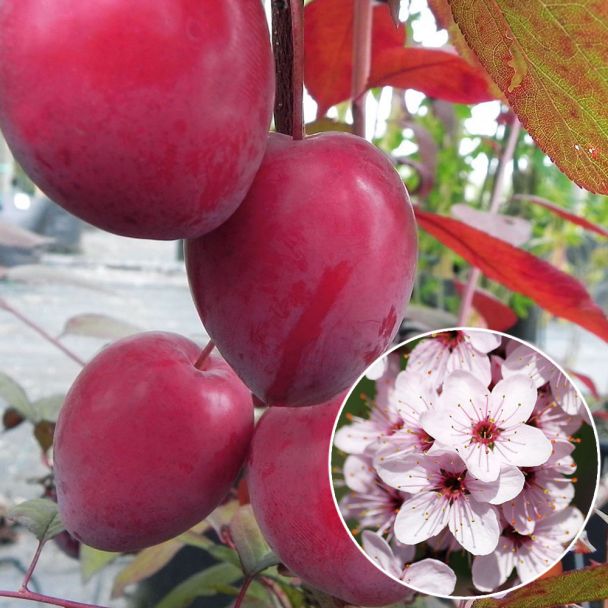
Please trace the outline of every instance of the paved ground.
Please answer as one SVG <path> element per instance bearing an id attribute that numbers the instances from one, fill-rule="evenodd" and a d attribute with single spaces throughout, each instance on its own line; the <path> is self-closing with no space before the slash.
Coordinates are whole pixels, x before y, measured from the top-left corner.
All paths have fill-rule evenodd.
<path id="1" fill-rule="evenodd" d="M 47 260 L 52 273 L 50 282 L 40 283 L 40 273 L 21 272 L 34 280 L 28 283 L 0 283 L 0 296 L 40 323 L 50 334 L 59 335 L 67 319 L 77 314 L 89 312 L 102 313 L 137 324 L 143 329 L 173 330 L 203 342 L 204 334 L 190 298 L 182 264 L 176 261 L 176 244 L 123 239 L 94 231 L 85 235 L 84 254 L 76 257 L 53 256 Z M 0 311 L 0 369 L 20 382 L 33 399 L 66 391 L 80 368 L 5 312 Z M 37 490 L 27 479 L 44 474 L 30 429 L 23 426 L 17 430 L 0 435 L 0 501 L 12 502 L 37 496 Z M 43 592 L 86 601 L 121 607 L 122 602 L 110 602 L 108 597 L 115 566 L 85 587 L 81 585 L 77 563 L 65 557 L 51 546 L 44 553 L 37 571 L 37 580 Z M 608 392 L 608 378 L 605 374 L 606 347 L 600 340 L 571 326 L 552 324 L 543 335 L 541 345 L 556 359 L 568 358 L 569 365 L 594 377 L 602 391 Z M 26 566 L 36 546 L 30 536 L 23 536 L 16 545 L 0 548 L 0 588 L 16 588 L 22 575 L 6 559 Z M 89 338 L 66 337 L 65 343 L 83 358 L 89 358 L 103 345 L 103 341 Z M 0 599 L 0 608 L 17 608 L 22 602 Z M 57 272 L 68 281 L 59 280 Z"/>

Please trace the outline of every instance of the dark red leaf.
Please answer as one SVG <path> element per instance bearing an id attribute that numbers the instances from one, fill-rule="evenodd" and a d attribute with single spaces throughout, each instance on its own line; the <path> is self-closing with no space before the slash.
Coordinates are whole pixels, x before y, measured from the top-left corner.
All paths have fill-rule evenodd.
<path id="1" fill-rule="evenodd" d="M 471 264 L 477 267 L 489 278 L 497 281 L 512 290 L 531 298 L 540 306 L 552 314 L 573 322 L 602 338 L 608 341 L 608 319 L 606 315 L 592 299 L 583 285 L 575 278 L 559 270 L 547 262 L 529 253 L 454 219 L 423 211 L 417 208 L 416 216 L 420 226 Z"/>
<path id="2" fill-rule="evenodd" d="M 543 207 L 558 216 L 570 222 L 580 226 L 603 237 L 608 238 L 608 230 L 582 217 L 572 213 L 539 196 L 531 195 L 514 195 L 513 200 L 527 201 Z"/>
<path id="3" fill-rule="evenodd" d="M 305 7 L 304 15 L 305 25 L 305 82 L 308 90 L 319 105 L 319 115 L 323 115 L 333 105 L 350 98 L 352 81 L 353 23 L 353 0 L 315 0 Z M 373 7 L 372 62 L 384 48 L 404 48 L 406 37 L 405 27 L 401 24 L 395 27 L 388 4 Z"/>
<path id="4" fill-rule="evenodd" d="M 384 50 L 373 59 L 369 87 L 391 86 L 404 89 L 415 89 L 431 97 L 455 103 L 472 104 L 490 100 L 494 98 L 489 91 L 486 79 L 471 65 L 455 53 L 434 49 L 410 47 L 406 48 L 393 48 Z"/>
<path id="5" fill-rule="evenodd" d="M 492 99 L 487 80 L 481 72 L 457 55 L 440 50 L 405 47 L 406 33 L 403 25 L 395 27 L 388 4 L 374 6 L 372 41 L 372 64 L 368 87 L 393 86 L 401 88 L 414 88 L 432 97 L 460 103 L 475 103 Z M 351 97 L 353 32 L 353 0 L 315 0 L 305 7 L 305 82 L 309 92 L 319 105 L 319 114 L 323 116 L 330 107 Z"/>
<path id="6" fill-rule="evenodd" d="M 473 306 L 486 322 L 488 329 L 499 331 L 504 331 L 510 328 L 517 322 L 518 318 L 514 311 L 490 293 L 481 289 L 476 289 L 473 298 Z M 458 294 L 462 296 L 465 290 L 465 285 L 459 282 L 453 281 Z"/>

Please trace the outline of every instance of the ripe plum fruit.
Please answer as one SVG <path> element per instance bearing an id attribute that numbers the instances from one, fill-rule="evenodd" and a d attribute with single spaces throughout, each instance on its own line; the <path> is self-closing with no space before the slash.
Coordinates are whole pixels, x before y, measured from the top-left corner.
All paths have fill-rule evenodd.
<path id="1" fill-rule="evenodd" d="M 78 217 L 104 230 L 127 236 L 168 240 L 198 236 L 218 226 L 234 212 L 249 188 L 264 154 L 274 95 L 273 62 L 267 24 L 261 0 L 109 0 L 90 2 L 79 0 L 4 0 L 0 5 L 0 126 L 12 151 L 32 180 L 52 199 Z"/>
<path id="2" fill-rule="evenodd" d="M 265 159 L 244 202 L 230 219 L 212 233 L 186 243 L 186 262 L 192 295 L 205 328 L 224 357 L 259 399 L 271 405 L 309 405 L 323 402 L 353 384 L 359 375 L 387 348 L 398 329 L 412 290 L 417 254 L 417 236 L 413 212 L 403 182 L 387 158 L 377 148 L 360 138 L 344 133 L 327 133 L 296 141 L 284 135 L 271 134 Z"/>
<path id="3" fill-rule="evenodd" d="M 227 494 L 245 459 L 253 431 L 253 405 L 250 392 L 224 361 L 212 354 L 201 363 L 197 361 L 200 349 L 192 342 L 173 333 L 151 332 L 123 339 L 104 349 L 83 370 L 68 393 L 57 423 L 54 448 L 56 489 L 60 514 L 69 533 L 86 544 L 107 551 L 133 551 L 162 542 L 185 531 L 208 515 Z"/>

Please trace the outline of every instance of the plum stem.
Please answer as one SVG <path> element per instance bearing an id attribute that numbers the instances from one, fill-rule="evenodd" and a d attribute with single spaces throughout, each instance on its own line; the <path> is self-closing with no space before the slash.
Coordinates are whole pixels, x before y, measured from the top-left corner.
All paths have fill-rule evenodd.
<path id="1" fill-rule="evenodd" d="M 502 200 L 506 171 L 513 158 L 520 132 L 521 126 L 517 118 L 514 118 L 508 131 L 503 139 L 503 149 L 497 165 L 489 207 L 489 213 L 498 213 Z M 472 267 L 469 274 L 467 282 L 461 302 L 458 317 L 458 326 L 466 326 L 471 313 L 474 295 L 477 285 L 482 273 L 477 267 Z"/>
<path id="2" fill-rule="evenodd" d="M 303 63 L 304 56 L 303 41 L 303 0 L 272 0 L 272 29 L 273 47 L 275 59 L 276 91 L 274 115 L 276 132 L 291 135 L 296 141 L 304 138 L 303 112 L 303 76 L 304 72 Z"/>
<path id="3" fill-rule="evenodd" d="M 38 562 L 40 555 L 46 541 L 39 541 L 36 551 L 28 568 L 24 576 L 21 587 L 18 592 L 29 592 L 28 586 Z"/>
<path id="4" fill-rule="evenodd" d="M 61 351 L 67 356 L 83 368 L 87 363 L 66 347 L 56 338 L 52 336 L 34 321 L 9 304 L 6 300 L 0 298 L 0 308 L 11 314 L 23 323 L 39 334 L 45 340 Z"/>
<path id="5" fill-rule="evenodd" d="M 204 365 L 207 359 L 215 347 L 215 343 L 210 340 L 201 352 L 196 361 L 194 365 L 197 369 L 201 371 L 204 369 Z"/>
<path id="6" fill-rule="evenodd" d="M 247 575 L 244 579 L 241 588 L 237 597 L 235 601 L 234 608 L 240 608 L 242 603 L 244 600 L 248 590 L 255 577 L 255 576 L 251 575 Z"/>
<path id="7" fill-rule="evenodd" d="M 58 606 L 65 608 L 104 608 L 104 607 L 92 604 L 83 603 L 64 599 L 37 593 L 25 589 L 16 592 L 10 591 L 0 590 L 0 597 L 4 597 L 48 604 Z"/>
<path id="8" fill-rule="evenodd" d="M 371 68 L 371 55 L 373 8 L 371 0 L 353 0 L 354 5 L 353 24 L 353 65 L 351 90 L 353 122 L 353 132 L 364 139 L 366 135 L 366 115 L 365 108 L 367 89 Z"/>

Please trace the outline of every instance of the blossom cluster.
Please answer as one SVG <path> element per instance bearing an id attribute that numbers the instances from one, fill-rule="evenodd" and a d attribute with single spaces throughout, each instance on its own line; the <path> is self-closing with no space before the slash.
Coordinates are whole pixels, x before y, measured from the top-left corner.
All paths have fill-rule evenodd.
<path id="1" fill-rule="evenodd" d="M 526 345 L 492 332 L 473 330 L 443 332 L 420 341 L 406 357 L 407 367 L 401 371 L 402 355 L 395 351 L 369 368 L 367 376 L 376 382 L 376 397 L 370 402 L 369 417 L 353 417 L 336 431 L 334 445 L 347 455 L 342 469 L 347 492 L 338 505 L 345 520 L 354 524 L 364 550 L 386 571 L 419 591 L 441 595 L 453 594 L 458 577 L 446 563 L 453 552 L 460 551 L 470 554 L 471 595 L 493 592 L 535 579 L 557 562 L 583 525 L 583 513 L 573 505 L 575 461 L 573 435 L 587 418 L 586 409 L 573 386 L 554 364 Z"/>

